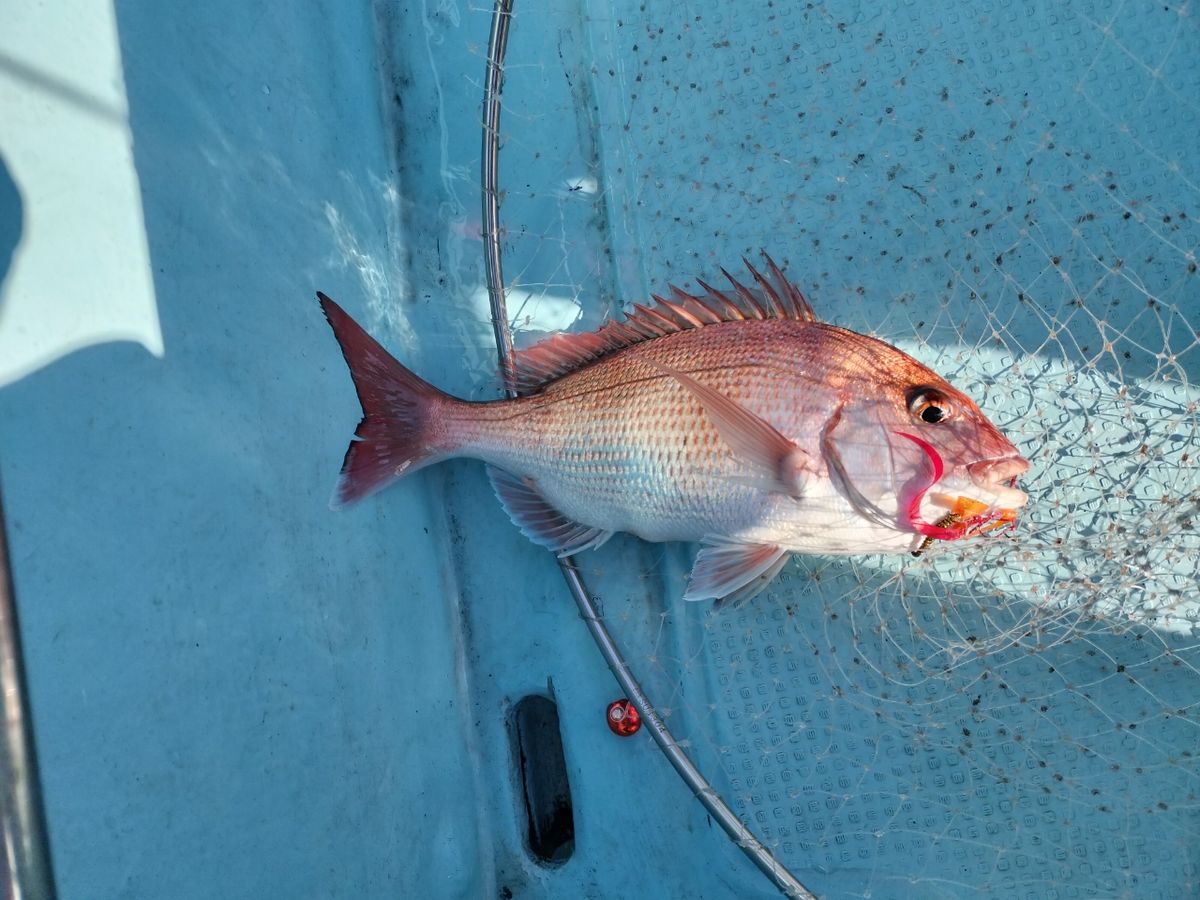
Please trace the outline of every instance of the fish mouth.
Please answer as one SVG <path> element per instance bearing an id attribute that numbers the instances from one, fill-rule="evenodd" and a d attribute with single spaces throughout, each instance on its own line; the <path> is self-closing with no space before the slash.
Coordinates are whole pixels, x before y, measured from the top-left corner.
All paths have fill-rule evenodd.
<path id="1" fill-rule="evenodd" d="M 1025 493 L 1010 485 L 980 485 L 972 483 L 958 488 L 953 481 L 945 481 L 928 493 L 921 511 L 924 518 L 913 524 L 919 532 L 927 537 L 944 540 L 955 540 L 972 536 L 1006 526 L 1015 526 L 1018 511 L 1028 499 Z M 931 526 L 928 519 L 934 520 Z"/>
<path id="2" fill-rule="evenodd" d="M 1015 487 L 1015 476 L 1006 483 L 969 481 L 953 478 L 944 478 L 927 493 L 926 502 L 946 512 L 952 512 L 966 500 L 990 510 L 1010 510 L 1014 512 L 1024 506 L 1028 500 L 1028 495 L 1023 491 Z"/>
<path id="3" fill-rule="evenodd" d="M 1028 495 L 1015 486 L 1017 477 L 1029 469 L 1028 461 L 1016 454 L 978 461 L 947 475 L 940 455 L 932 445 L 914 435 L 897 432 L 915 443 L 925 452 L 930 464 L 928 475 L 909 490 L 906 507 L 909 526 L 927 539 L 956 540 L 1016 523 L 1017 511 L 1028 502 Z"/>

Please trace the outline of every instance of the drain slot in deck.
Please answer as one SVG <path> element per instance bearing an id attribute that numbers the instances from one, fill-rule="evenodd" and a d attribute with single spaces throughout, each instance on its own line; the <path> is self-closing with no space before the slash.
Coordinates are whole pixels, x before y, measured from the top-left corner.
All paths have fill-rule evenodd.
<path id="1" fill-rule="evenodd" d="M 521 780 L 521 794 L 527 818 L 526 840 L 531 855 L 541 864 L 558 865 L 569 859 L 574 849 L 573 806 L 566 768 L 556 703 L 549 698 L 541 695 L 528 695 L 514 706 L 511 730 L 515 760 Z"/>

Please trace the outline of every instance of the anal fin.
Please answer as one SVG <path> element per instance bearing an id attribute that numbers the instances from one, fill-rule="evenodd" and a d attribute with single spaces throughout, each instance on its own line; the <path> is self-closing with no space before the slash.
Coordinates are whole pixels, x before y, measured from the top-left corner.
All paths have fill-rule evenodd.
<path id="1" fill-rule="evenodd" d="M 538 490 L 532 479 L 515 475 L 490 464 L 487 468 L 489 479 L 502 505 L 516 526 L 532 541 L 563 556 L 570 555 L 600 546 L 612 536 L 613 532 L 572 521 L 550 505 Z"/>
<path id="2" fill-rule="evenodd" d="M 790 552 L 776 545 L 746 543 L 723 540 L 709 540 L 699 553 L 692 570 L 688 588 L 684 595 L 685 601 L 716 599 L 738 603 L 746 601 L 764 589 L 787 560 Z"/>

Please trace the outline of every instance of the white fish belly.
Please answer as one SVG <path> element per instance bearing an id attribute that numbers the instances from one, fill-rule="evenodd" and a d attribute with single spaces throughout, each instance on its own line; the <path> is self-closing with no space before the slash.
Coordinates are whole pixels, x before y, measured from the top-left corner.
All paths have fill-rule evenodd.
<path id="1" fill-rule="evenodd" d="M 854 555 L 866 553 L 892 553 L 915 549 L 922 539 L 920 535 L 866 519 L 837 491 L 831 480 L 815 477 L 805 485 L 803 496 L 797 499 L 776 494 L 771 495 L 774 502 L 758 523 L 730 536 L 745 542 L 773 544 L 795 552 L 828 555 Z M 883 509 L 895 502 L 893 497 L 885 496 L 879 499 Z"/>

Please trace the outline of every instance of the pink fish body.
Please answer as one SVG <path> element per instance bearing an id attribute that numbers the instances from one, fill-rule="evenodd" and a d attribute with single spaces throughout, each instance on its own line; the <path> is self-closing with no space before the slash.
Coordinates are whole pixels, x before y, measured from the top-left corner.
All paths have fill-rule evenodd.
<path id="1" fill-rule="evenodd" d="M 485 460 L 498 495 L 517 526 L 534 541 L 565 555 L 597 546 L 619 530 L 653 541 L 702 541 L 685 598 L 743 600 L 763 589 L 792 553 L 837 554 L 919 551 L 929 539 L 954 540 L 1012 521 L 1027 497 L 1013 485 L 1029 465 L 970 399 L 910 356 L 879 340 L 817 321 L 806 301 L 768 258 L 769 279 L 750 266 L 757 290 L 751 291 L 729 276 L 732 289 L 694 296 L 672 288 L 672 296 L 593 333 L 555 336 L 517 355 L 518 380 L 526 397 L 474 404 L 447 396 L 403 368 L 329 298 L 320 299 L 349 365 L 366 415 L 347 454 L 334 502 L 356 500 L 419 468 L 452 456 Z"/>

